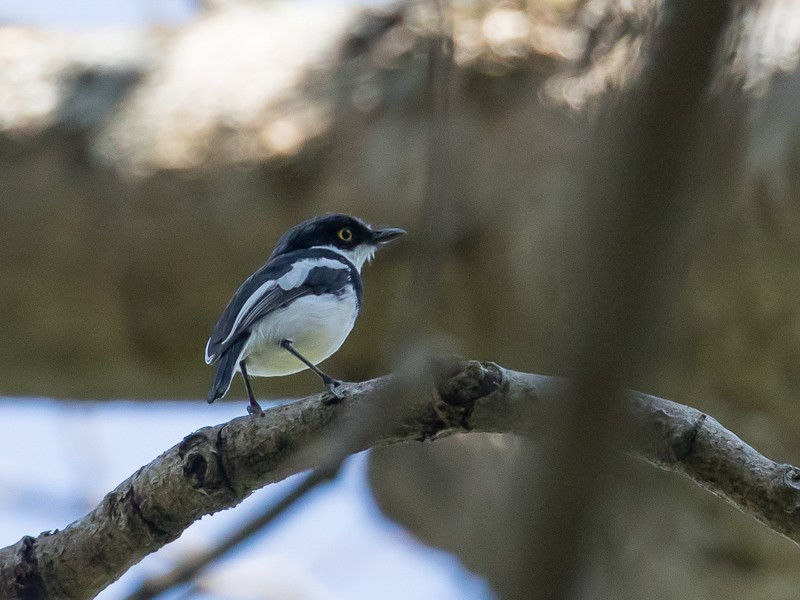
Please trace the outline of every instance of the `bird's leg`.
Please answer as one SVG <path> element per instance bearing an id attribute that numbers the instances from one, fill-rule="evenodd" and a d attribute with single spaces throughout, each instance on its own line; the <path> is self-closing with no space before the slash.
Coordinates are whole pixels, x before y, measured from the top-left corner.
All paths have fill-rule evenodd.
<path id="1" fill-rule="evenodd" d="M 297 358 L 316 374 L 320 377 L 327 390 L 332 394 L 336 401 L 341 400 L 344 396 L 342 392 L 339 388 L 343 382 L 330 376 L 313 364 L 295 349 L 291 340 L 284 339 L 280 342 L 280 346 L 289 352 Z"/>
<path id="2" fill-rule="evenodd" d="M 248 415 L 259 415 L 263 413 L 263 411 L 261 407 L 255 399 L 255 397 L 251 386 L 244 359 L 239 363 L 241 372 L 249 397 L 249 404 L 247 408 Z"/>

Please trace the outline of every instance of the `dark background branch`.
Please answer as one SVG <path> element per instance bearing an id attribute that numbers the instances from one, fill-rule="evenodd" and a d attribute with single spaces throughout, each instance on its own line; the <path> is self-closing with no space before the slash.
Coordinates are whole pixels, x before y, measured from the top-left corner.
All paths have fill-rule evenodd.
<path id="1" fill-rule="evenodd" d="M 616 488 L 615 449 L 627 433 L 621 390 L 630 383 L 630 374 L 642 368 L 643 355 L 639 350 L 651 322 L 664 304 L 656 292 L 665 279 L 655 277 L 663 268 L 665 250 L 675 246 L 674 232 L 686 212 L 686 197 L 679 193 L 691 158 L 701 100 L 712 79 L 715 53 L 730 16 L 733 0 L 715 0 L 701 4 L 688 0 L 664 0 L 655 30 L 645 44 L 642 75 L 631 89 L 605 105 L 596 124 L 582 200 L 573 218 L 580 225 L 573 230 L 574 255 L 568 266 L 571 289 L 563 326 L 564 364 L 558 371 L 572 374 L 576 387 L 548 420 L 556 435 L 535 456 L 527 451 L 517 460 L 520 479 L 511 495 L 516 500 L 511 510 L 521 525 L 511 542 L 522 559 L 511 562 L 499 594 L 504 598 L 524 600 L 535 590 L 537 599 L 556 600 L 574 597 L 588 571 L 586 556 L 597 537 L 598 524 L 609 520 L 609 493 Z"/>

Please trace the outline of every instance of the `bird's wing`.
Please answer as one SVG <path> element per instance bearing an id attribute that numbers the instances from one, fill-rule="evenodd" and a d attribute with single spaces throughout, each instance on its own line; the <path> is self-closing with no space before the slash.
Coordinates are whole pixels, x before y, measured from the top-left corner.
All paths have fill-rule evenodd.
<path id="1" fill-rule="evenodd" d="M 313 294 L 337 293 L 351 283 L 351 265 L 339 259 L 325 256 L 314 256 L 301 258 L 288 254 L 270 261 L 244 282 L 236 292 L 215 326 L 206 346 L 205 359 L 207 364 L 213 364 L 244 332 L 249 332 L 258 320 L 300 297 Z"/>

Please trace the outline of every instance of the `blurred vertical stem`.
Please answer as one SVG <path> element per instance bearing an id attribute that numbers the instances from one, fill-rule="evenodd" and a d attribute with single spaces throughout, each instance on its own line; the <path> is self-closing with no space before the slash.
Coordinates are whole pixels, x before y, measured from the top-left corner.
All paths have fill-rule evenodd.
<path id="1" fill-rule="evenodd" d="M 600 522 L 610 472 L 613 476 L 612 451 L 625 432 L 620 390 L 626 374 L 636 369 L 636 343 L 642 331 L 649 301 L 656 293 L 657 269 L 682 210 L 677 192 L 691 148 L 699 106 L 713 76 L 715 52 L 734 5 L 731 0 L 667 0 L 662 4 L 640 80 L 616 102 L 609 101 L 596 126 L 581 220 L 586 223 L 572 269 L 576 277 L 564 336 L 569 367 L 575 380 L 574 393 L 548 421 L 554 433 L 552 442 L 520 457 L 517 469 L 520 479 L 512 492 L 514 501 L 509 517 L 517 524 L 517 538 L 509 541 L 508 570 L 501 579 L 500 596 L 510 599 L 558 599 L 594 596 L 586 587 L 586 551 L 594 536 L 593 524 Z"/>
<path id="2" fill-rule="evenodd" d="M 428 41 L 427 104 L 429 108 L 424 180 L 419 241 L 415 244 L 414 270 L 412 276 L 410 299 L 405 309 L 408 327 L 403 330 L 414 337 L 405 341 L 413 343 L 421 341 L 433 328 L 433 314 L 439 290 L 438 274 L 453 238 L 453 215 L 451 186 L 452 172 L 451 139 L 450 133 L 451 87 L 453 64 L 453 45 L 449 12 L 450 8 L 448 0 L 431 0 L 436 18 L 435 32 Z"/>

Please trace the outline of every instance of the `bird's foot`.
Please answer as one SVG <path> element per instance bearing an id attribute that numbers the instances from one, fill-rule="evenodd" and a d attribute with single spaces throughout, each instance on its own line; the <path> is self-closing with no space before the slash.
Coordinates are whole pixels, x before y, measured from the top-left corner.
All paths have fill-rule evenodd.
<path id="1" fill-rule="evenodd" d="M 328 405 L 336 404 L 345 398 L 345 392 L 342 386 L 343 386 L 344 382 L 336 379 L 328 378 L 323 380 L 323 383 L 329 394 L 329 396 L 324 396 L 322 400 L 323 404 Z"/>
<path id="2" fill-rule="evenodd" d="M 255 417 L 263 415 L 263 410 L 258 402 L 251 398 L 249 403 L 247 407 L 247 413 L 251 416 Z"/>

